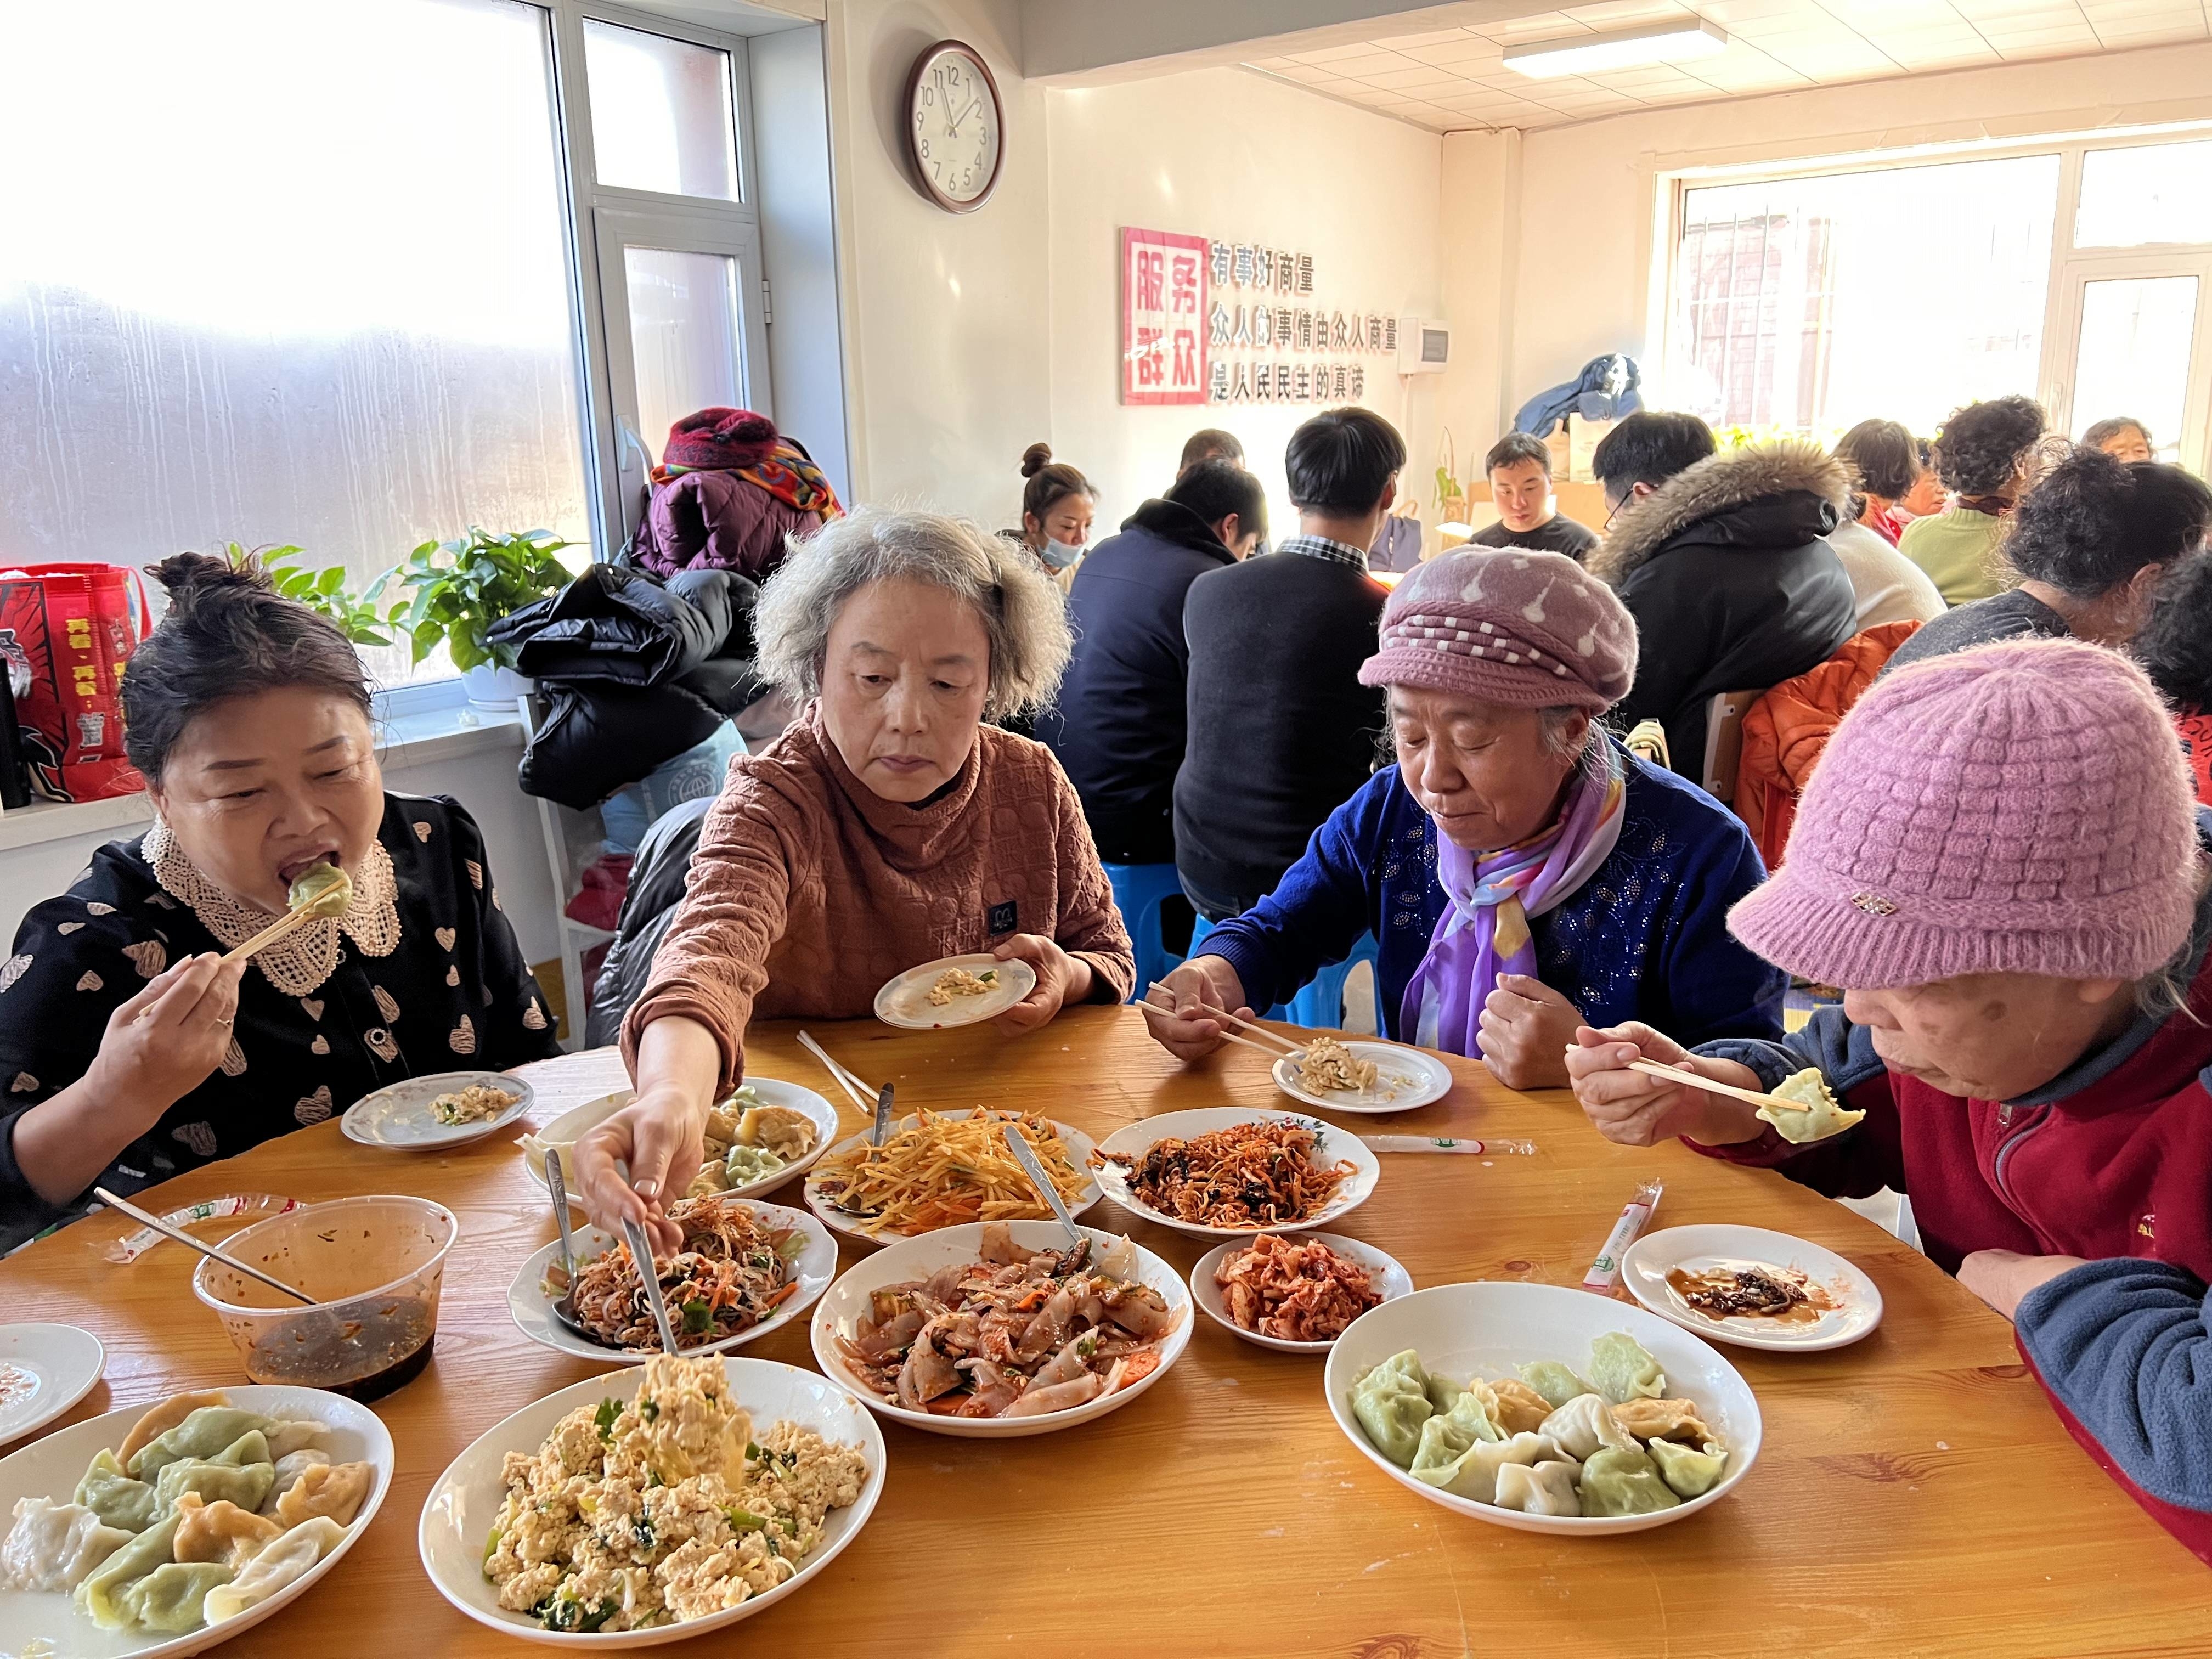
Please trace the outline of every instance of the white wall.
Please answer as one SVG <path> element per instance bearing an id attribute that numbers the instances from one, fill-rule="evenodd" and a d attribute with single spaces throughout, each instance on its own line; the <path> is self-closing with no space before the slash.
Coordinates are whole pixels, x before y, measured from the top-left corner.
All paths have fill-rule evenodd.
<path id="1" fill-rule="evenodd" d="M 1019 76 L 1018 9 L 1013 0 L 841 0 L 829 21 L 829 86 L 843 298 L 851 467 L 858 499 L 933 505 L 975 515 L 993 528 L 1016 523 L 1021 452 L 1049 432 L 1046 123 L 1043 93 Z M 945 37 L 963 40 L 983 55 L 1006 106 L 1005 163 L 993 198 L 973 214 L 948 215 L 924 198 L 908 177 L 899 106 L 908 69 L 921 50 Z"/>
<path id="2" fill-rule="evenodd" d="M 1516 246 L 1517 290 L 1501 400 L 1508 410 L 1606 350 L 1626 349 L 1654 368 L 1656 343 L 1647 339 L 1655 180 L 1660 173 L 1699 165 L 1735 165 L 1981 139 L 2013 142 L 2035 136 L 2212 117 L 2212 45 L 2198 44 L 1876 82 L 1653 112 L 1529 132 L 1522 138 Z M 1446 242 L 1448 264 L 1469 248 L 1465 234 Z M 1899 226 L 1899 258 L 1911 258 L 1911 227 Z"/>
<path id="3" fill-rule="evenodd" d="M 1218 425 L 1240 435 L 1252 468 L 1267 482 L 1276 538 L 1295 531 L 1283 481 L 1282 456 L 1289 434 L 1320 405 L 1125 406 L 1120 403 L 1120 230 L 1124 225 L 1290 246 L 1315 256 L 1323 299 L 1386 315 L 1437 316 L 1440 289 L 1438 211 L 1443 146 L 1437 136 L 1237 69 L 1212 69 L 1109 86 L 1048 92 L 1051 438 L 1057 457 L 1078 465 L 1102 491 L 1097 523 L 1103 532 L 1172 482 L 1182 445 L 1194 429 Z M 1425 484 L 1434 468 L 1437 376 L 1399 377 L 1387 358 L 1368 357 L 1366 404 L 1399 426 L 1410 450 L 1407 483 L 1421 497 L 1427 522 L 1435 520 Z"/>

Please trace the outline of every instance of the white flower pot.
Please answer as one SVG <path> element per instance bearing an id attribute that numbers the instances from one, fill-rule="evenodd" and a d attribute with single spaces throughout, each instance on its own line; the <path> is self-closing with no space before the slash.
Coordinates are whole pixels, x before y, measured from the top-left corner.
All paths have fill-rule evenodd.
<path id="1" fill-rule="evenodd" d="M 530 694 L 533 688 L 533 681 L 514 671 L 495 664 L 483 664 L 464 672 L 461 677 L 467 701 L 472 707 L 504 713 L 514 713 L 518 697 Z"/>

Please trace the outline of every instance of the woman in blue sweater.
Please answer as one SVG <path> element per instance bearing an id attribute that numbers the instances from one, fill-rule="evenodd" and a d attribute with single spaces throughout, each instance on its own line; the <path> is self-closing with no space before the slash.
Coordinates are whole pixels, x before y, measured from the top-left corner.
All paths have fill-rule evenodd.
<path id="1" fill-rule="evenodd" d="M 1193 1060 L 1219 1046 L 1224 1026 L 1208 1011 L 1249 1012 L 1282 1001 L 1371 930 L 1378 939 L 1380 989 L 1391 1036 L 1482 1059 L 1504 1084 L 1523 1089 L 1565 1085 L 1565 1054 L 1578 1024 L 1608 1016 L 1669 1021 L 1711 1038 L 1778 1034 L 1784 977 L 1735 942 L 1724 927 L 1727 908 L 1764 880 L 1765 870 L 1742 824 L 1700 789 L 1635 758 L 1593 723 L 1632 684 L 1638 652 L 1635 623 L 1609 589 L 1563 556 L 1517 549 L 1469 549 L 1422 564 L 1393 591 L 1363 683 L 1386 687 L 1398 766 L 1378 774 L 1324 822 L 1271 896 L 1205 937 L 1205 951 L 1169 976 L 1176 1017 L 1152 1028 L 1170 1051 Z"/>

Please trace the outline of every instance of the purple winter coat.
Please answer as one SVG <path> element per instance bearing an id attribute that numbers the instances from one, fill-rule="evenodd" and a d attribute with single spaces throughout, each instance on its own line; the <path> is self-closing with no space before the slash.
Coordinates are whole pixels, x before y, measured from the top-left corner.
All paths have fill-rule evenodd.
<path id="1" fill-rule="evenodd" d="M 651 500 L 630 544 L 633 564 L 667 579 L 686 570 L 722 568 L 762 581 L 782 563 L 787 554 L 787 537 L 810 538 L 824 522 L 817 513 L 799 509 L 732 471 L 702 471 L 685 472 L 653 486 Z"/>

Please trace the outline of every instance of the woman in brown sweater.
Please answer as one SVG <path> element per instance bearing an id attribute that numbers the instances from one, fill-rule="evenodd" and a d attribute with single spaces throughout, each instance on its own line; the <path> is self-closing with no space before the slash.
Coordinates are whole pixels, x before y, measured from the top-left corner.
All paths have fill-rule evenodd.
<path id="1" fill-rule="evenodd" d="M 738 758 L 702 830 L 684 898 L 622 1036 L 637 1097 L 578 1145 L 579 1186 L 595 1221 L 611 1229 L 628 1218 L 648 1223 L 669 1249 L 681 1242 L 663 1212 L 700 1161 L 706 1111 L 744 1078 L 744 1033 L 751 1017 L 864 1018 L 880 985 L 905 969 L 947 955 L 985 951 L 1032 964 L 1036 988 L 997 1020 L 1010 1033 L 1036 1029 L 1069 1003 L 1121 1001 L 1133 989 L 1133 953 L 1073 790 L 1047 748 L 983 722 L 1031 709 L 1051 698 L 1071 649 L 1060 595 L 1023 552 L 963 521 L 926 513 L 865 510 L 832 525 L 794 553 L 765 587 L 755 620 L 759 665 L 806 713 L 760 754 Z"/>

